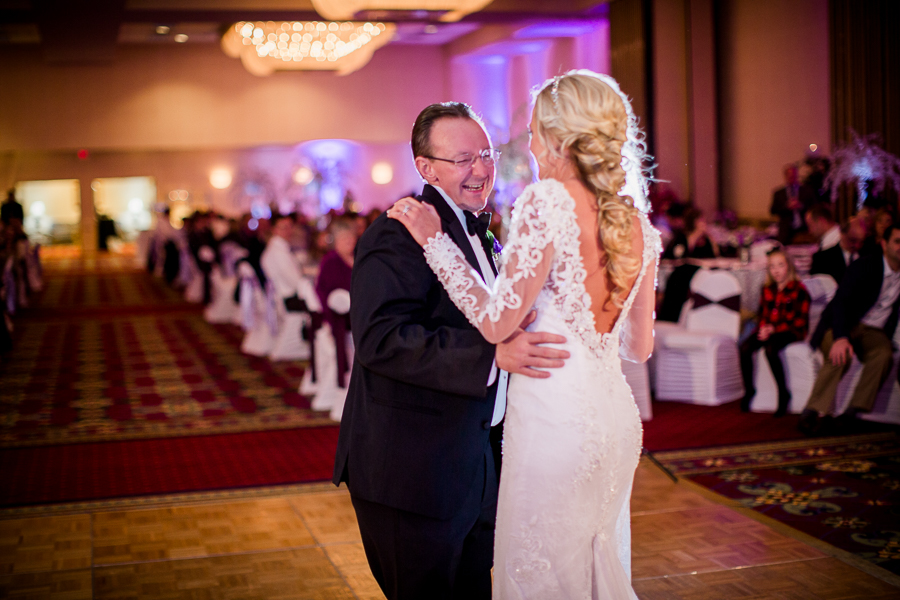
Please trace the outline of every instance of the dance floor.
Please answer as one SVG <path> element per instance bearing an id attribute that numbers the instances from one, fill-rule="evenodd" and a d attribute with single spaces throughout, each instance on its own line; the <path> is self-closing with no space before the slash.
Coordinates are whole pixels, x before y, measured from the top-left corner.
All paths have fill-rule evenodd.
<path id="1" fill-rule="evenodd" d="M 91 599 L 180 599 L 184 598 L 383 599 L 368 570 L 348 493 L 330 486 L 314 485 L 294 489 L 252 490 L 230 495 L 194 495 L 142 504 L 85 505 L 67 513 L 0 520 L 0 597 Z M 900 579 L 827 546 L 818 547 L 788 531 L 778 531 L 737 506 L 726 506 L 704 495 L 704 489 L 685 480 L 676 484 L 646 461 L 638 469 L 632 501 L 632 567 L 634 588 L 641 600 L 757 600 L 779 598 L 795 600 L 889 600 L 900 596 Z"/>
<path id="2" fill-rule="evenodd" d="M 111 255 L 92 262 L 62 252 L 47 262 L 47 290 L 16 319 L 17 354 L 0 367 L 4 388 L 0 434 L 0 597 L 69 598 L 383 598 L 367 568 L 347 491 L 322 482 L 330 477 L 337 428 L 295 392 L 304 365 L 255 359 L 239 354 L 240 330 L 203 323 L 200 309 L 132 265 L 129 256 Z M 685 475 L 676 485 L 647 460 L 638 469 L 632 502 L 634 587 L 641 599 L 800 598 L 884 599 L 900 597 L 900 578 L 847 551 L 823 542 L 798 526 L 789 527 L 720 486 L 747 483 L 720 479 L 742 456 L 737 450 L 692 450 L 697 447 L 776 440 L 774 444 L 804 444 L 795 431 L 796 418 L 740 413 L 736 404 L 714 407 L 655 402 L 655 420 L 645 424 L 645 444 L 664 457 Z M 880 463 L 877 473 L 895 473 Z"/>

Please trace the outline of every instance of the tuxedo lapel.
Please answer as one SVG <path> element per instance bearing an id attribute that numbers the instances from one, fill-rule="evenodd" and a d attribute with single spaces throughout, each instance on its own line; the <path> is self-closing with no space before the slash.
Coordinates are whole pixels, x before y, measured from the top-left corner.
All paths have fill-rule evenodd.
<path id="1" fill-rule="evenodd" d="M 453 210 L 438 191 L 429 185 L 425 185 L 419 200 L 432 204 L 436 209 L 441 219 L 443 231 L 448 234 L 463 253 L 468 263 L 484 278 L 477 258 L 465 230 Z"/>

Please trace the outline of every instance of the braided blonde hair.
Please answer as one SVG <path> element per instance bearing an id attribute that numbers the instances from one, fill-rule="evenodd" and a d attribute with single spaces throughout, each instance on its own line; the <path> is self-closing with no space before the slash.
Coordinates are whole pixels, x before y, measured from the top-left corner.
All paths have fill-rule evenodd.
<path id="1" fill-rule="evenodd" d="M 539 136 L 545 148 L 557 158 L 568 157 L 572 159 L 582 182 L 597 198 L 598 222 L 598 240 L 606 255 L 603 266 L 612 285 L 611 300 L 615 306 L 621 308 L 641 265 L 640 257 L 631 257 L 633 218 L 637 211 L 633 195 L 639 195 L 643 203 L 646 186 L 642 166 L 645 156 L 642 141 L 628 102 L 611 78 L 586 71 L 573 71 L 547 81 L 536 91 L 534 112 L 537 127 L 533 134 Z M 639 181 L 626 181 L 627 176 L 635 173 Z M 626 186 L 632 195 L 621 194 Z M 622 164 L 632 167 L 628 174 Z M 626 144 L 626 156 L 623 161 L 623 148 Z"/>

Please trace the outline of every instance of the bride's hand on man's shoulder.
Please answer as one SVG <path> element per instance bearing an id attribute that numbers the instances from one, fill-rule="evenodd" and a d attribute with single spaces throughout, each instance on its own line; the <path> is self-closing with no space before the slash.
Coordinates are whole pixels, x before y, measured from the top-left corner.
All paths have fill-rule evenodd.
<path id="1" fill-rule="evenodd" d="M 432 205 L 420 202 L 410 196 L 396 202 L 387 212 L 388 217 L 399 221 L 404 225 L 419 245 L 424 247 L 430 238 L 434 238 L 442 229 L 439 215 Z"/>

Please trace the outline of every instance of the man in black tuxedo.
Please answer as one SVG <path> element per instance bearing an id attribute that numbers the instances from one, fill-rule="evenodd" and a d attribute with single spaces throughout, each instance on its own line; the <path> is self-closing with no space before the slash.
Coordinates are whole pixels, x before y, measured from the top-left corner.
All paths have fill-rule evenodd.
<path id="1" fill-rule="evenodd" d="M 840 284 L 849 264 L 858 258 L 864 240 L 866 236 L 866 231 L 864 227 L 856 218 L 843 225 L 841 229 L 840 243 L 830 248 L 818 251 L 813 254 L 810 274 L 826 274 L 831 276 Z"/>
<path id="2" fill-rule="evenodd" d="M 819 347 L 825 358 L 799 423 L 800 430 L 810 435 L 826 432 L 838 385 L 855 354 L 863 364 L 863 370 L 846 411 L 836 419 L 839 430 L 848 428 L 859 413 L 871 411 L 878 391 L 891 370 L 893 357 L 892 338 L 897 327 L 900 304 L 900 229 L 890 225 L 880 243 L 884 254 L 867 255 L 850 264 L 834 298 L 826 308 L 810 343 L 814 348 Z"/>
<path id="3" fill-rule="evenodd" d="M 505 407 L 506 371 L 538 377 L 550 376 L 539 368 L 561 367 L 568 353 L 540 345 L 565 341 L 561 336 L 520 330 L 497 347 L 487 342 L 454 305 L 424 259 L 423 251 L 401 223 L 381 215 L 359 240 L 351 284 L 351 324 L 356 352 L 341 426 L 333 480 L 348 484 L 370 568 L 388 599 L 490 599 L 491 575 L 499 468 L 500 424 Z M 428 182 L 418 200 L 433 204 L 442 218 L 444 231 L 458 244 L 472 267 L 490 284 L 495 274 L 491 246 L 473 213 L 482 210 L 493 187 L 496 154 L 482 125 L 468 106 L 457 102 L 427 106 L 417 118 L 412 135 L 412 148 L 418 173 Z"/>

